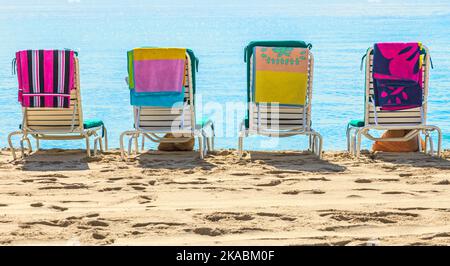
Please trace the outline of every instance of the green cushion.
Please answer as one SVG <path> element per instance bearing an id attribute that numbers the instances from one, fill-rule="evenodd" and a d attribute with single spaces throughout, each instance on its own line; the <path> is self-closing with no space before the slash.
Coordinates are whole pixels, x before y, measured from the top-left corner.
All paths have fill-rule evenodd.
<path id="1" fill-rule="evenodd" d="M 84 129 L 88 129 L 102 126 L 104 125 L 103 121 L 99 119 L 88 119 L 84 121 L 83 125 Z"/>
<path id="2" fill-rule="evenodd" d="M 202 127 L 203 127 L 207 124 L 206 123 L 210 121 L 211 120 L 207 117 L 203 117 L 203 118 L 199 120 L 201 121 L 197 121 L 197 126 Z"/>
<path id="3" fill-rule="evenodd" d="M 360 120 L 356 119 L 357 120 L 352 120 L 349 122 L 349 126 L 350 125 L 354 127 L 363 127 L 365 124 L 364 120 Z"/>

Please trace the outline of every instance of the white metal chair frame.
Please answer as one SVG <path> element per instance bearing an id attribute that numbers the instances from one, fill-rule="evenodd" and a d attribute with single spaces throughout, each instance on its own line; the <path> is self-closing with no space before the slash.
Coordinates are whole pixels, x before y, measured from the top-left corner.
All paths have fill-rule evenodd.
<path id="1" fill-rule="evenodd" d="M 12 153 L 13 159 L 17 159 L 16 153 L 12 141 L 12 137 L 16 135 L 22 135 L 20 142 L 21 158 L 31 154 L 33 150 L 29 136 L 33 137 L 36 141 L 36 153 L 40 148 L 40 140 L 69 140 L 86 139 L 86 152 L 88 157 L 91 157 L 90 141 L 90 137 L 94 135 L 94 155 L 97 155 L 97 145 L 98 143 L 102 152 L 108 149 L 107 131 L 105 125 L 93 128 L 84 129 L 83 124 L 83 117 L 81 101 L 79 70 L 79 63 L 77 58 L 75 58 L 76 82 L 76 87 L 75 92 L 77 96 L 76 101 L 74 104 L 72 116 L 72 123 L 69 130 L 65 129 L 61 130 L 45 130 L 33 129 L 33 126 L 28 126 L 28 111 L 32 111 L 43 108 L 25 107 L 22 108 L 23 118 L 20 130 L 12 132 L 8 135 L 8 143 Z M 98 130 L 103 130 L 104 135 L 105 147 L 103 147 L 103 136 L 98 134 Z M 24 142 L 26 142 L 28 147 L 28 154 L 25 153 L 25 147 Z M 51 108 L 57 110 L 65 110 L 62 108 Z M 78 120 L 75 118 L 78 113 Z"/>
<path id="2" fill-rule="evenodd" d="M 259 135 L 271 137 L 288 137 L 296 135 L 307 135 L 309 138 L 309 150 L 320 158 L 322 157 L 323 138 L 319 133 L 313 130 L 311 126 L 312 92 L 313 84 L 314 62 L 313 54 L 309 51 L 308 80 L 308 84 L 306 96 L 306 101 L 303 107 L 303 113 L 298 117 L 303 119 L 303 123 L 302 127 L 288 129 L 286 130 L 270 130 L 262 128 L 260 120 L 261 116 L 261 107 L 266 107 L 268 104 L 257 104 L 253 102 L 253 94 L 252 89 L 249 90 L 251 102 L 248 103 L 249 113 L 249 128 L 246 128 L 245 119 L 241 122 L 239 130 L 238 151 L 240 157 L 242 157 L 244 148 L 244 138 L 253 135 Z M 279 105 L 271 105 L 275 107 L 275 112 L 270 112 L 272 117 L 279 118 Z M 253 76 L 252 60 L 250 60 L 250 88 L 252 88 Z M 257 119 L 257 125 L 254 125 L 253 116 L 256 107 Z"/>
<path id="3" fill-rule="evenodd" d="M 429 74 L 431 62 L 428 47 L 422 46 L 425 50 L 423 74 L 423 103 L 420 111 L 421 115 L 421 122 L 416 124 L 398 124 L 380 125 L 378 122 L 378 118 L 377 111 L 371 91 L 373 87 L 373 79 L 372 75 L 373 65 L 373 48 L 369 48 L 365 57 L 365 125 L 362 127 L 354 127 L 349 124 L 347 127 L 346 135 L 347 139 L 347 148 L 348 152 L 358 157 L 360 156 L 361 142 L 363 136 L 373 141 L 385 141 L 389 142 L 396 141 L 408 141 L 414 138 L 418 138 L 419 151 L 422 151 L 422 146 L 418 137 L 422 133 L 425 137 L 425 148 L 423 152 L 430 155 L 434 155 L 433 141 L 430 134 L 435 131 L 438 133 L 437 156 L 441 156 L 442 133 L 440 128 L 436 126 L 426 124 L 427 108 L 428 107 L 427 100 L 429 89 Z M 369 133 L 370 130 L 411 130 L 408 134 L 403 137 L 393 138 L 383 138 L 375 137 Z M 375 124 L 370 124 L 369 121 L 370 104 L 374 111 L 374 120 Z M 392 111 L 390 112 L 394 113 L 397 111 Z"/>
<path id="4" fill-rule="evenodd" d="M 195 110 L 192 73 L 191 59 L 188 53 L 186 53 L 187 63 L 189 95 L 189 104 L 184 103 L 181 118 L 181 126 L 172 126 L 170 130 L 150 130 L 140 126 L 140 114 L 143 107 L 133 106 L 134 120 L 135 129 L 123 132 L 120 136 L 120 144 L 121 156 L 124 161 L 133 152 L 136 156 L 139 149 L 138 139 L 142 135 L 141 151 L 143 152 L 145 148 L 145 140 L 146 138 L 156 143 L 184 143 L 188 141 L 193 137 L 198 139 L 200 158 L 203 159 L 207 152 L 214 150 L 214 138 L 215 134 L 214 129 L 214 123 L 210 120 L 199 126 L 196 125 Z M 184 129 L 184 112 L 188 107 L 189 109 L 191 120 L 190 129 Z M 125 150 L 124 141 L 125 135 L 129 137 L 127 153 Z M 176 138 L 163 138 L 166 133 L 172 133 Z M 132 151 L 133 145 L 134 140 L 134 152 Z M 211 130 L 208 132 L 208 128 Z"/>

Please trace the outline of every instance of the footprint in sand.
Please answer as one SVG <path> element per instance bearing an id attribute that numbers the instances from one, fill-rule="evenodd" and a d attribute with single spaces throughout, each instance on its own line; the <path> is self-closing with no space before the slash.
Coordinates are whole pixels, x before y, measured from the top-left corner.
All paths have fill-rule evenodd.
<path id="1" fill-rule="evenodd" d="M 372 183 L 372 180 L 368 179 L 363 179 L 359 178 L 354 181 L 356 183 Z"/>
<path id="2" fill-rule="evenodd" d="M 419 214 L 406 212 L 390 212 L 384 211 L 374 212 L 352 211 L 328 210 L 319 211 L 319 216 L 323 217 L 327 217 L 334 220 L 338 221 L 353 222 L 376 222 L 386 224 L 391 224 L 399 222 L 406 219 L 410 219 L 414 218 L 419 217 Z"/>
<path id="3" fill-rule="evenodd" d="M 282 193 L 282 194 L 289 195 L 296 195 L 301 193 L 310 194 L 324 194 L 327 192 L 317 189 L 314 189 L 310 190 L 291 190 L 283 192 Z"/>
<path id="4" fill-rule="evenodd" d="M 266 217 L 280 217 L 284 216 L 282 214 L 274 213 L 273 213 L 260 212 L 256 213 L 256 215 Z"/>
<path id="5" fill-rule="evenodd" d="M 367 188 L 359 188 L 355 189 L 352 190 L 356 191 L 379 191 L 379 189 Z"/>
<path id="6" fill-rule="evenodd" d="M 358 195 L 350 195 L 346 196 L 346 198 L 364 198 L 362 196 Z"/>
<path id="7" fill-rule="evenodd" d="M 265 187 L 276 186 L 282 183 L 282 181 L 278 180 L 273 180 L 268 183 L 264 183 L 256 184 L 256 186 L 260 186 L 261 188 L 261 186 Z"/>
<path id="8" fill-rule="evenodd" d="M 103 173 L 108 172 L 112 172 L 116 170 L 113 169 L 102 169 L 99 171 Z"/>
<path id="9" fill-rule="evenodd" d="M 64 220 L 64 219 L 62 220 L 53 220 L 49 221 L 45 220 L 41 221 L 31 222 L 25 223 L 23 224 L 24 228 L 28 228 L 33 225 L 42 225 L 56 227 L 67 227 L 74 223 L 74 221 Z M 22 226 L 23 225 L 19 226 L 22 227 Z"/>
<path id="10" fill-rule="evenodd" d="M 54 182 L 58 180 L 55 178 L 43 178 L 42 179 L 38 179 L 34 180 L 38 182 L 36 183 L 43 184 L 49 184 L 56 183 Z"/>
<path id="11" fill-rule="evenodd" d="M 57 205 L 53 205 L 48 208 L 54 209 L 58 211 L 65 211 L 69 209 L 65 207 L 55 206 Z"/>
<path id="12" fill-rule="evenodd" d="M 46 178 L 52 177 L 55 178 L 68 178 L 70 177 L 63 174 L 55 173 L 53 174 L 49 174 L 39 175 L 35 177 Z"/>
<path id="13" fill-rule="evenodd" d="M 398 195 L 402 194 L 409 195 L 414 195 L 416 194 L 407 192 L 399 191 L 384 191 L 386 192 L 382 192 L 382 194 L 391 195 Z"/>
<path id="14" fill-rule="evenodd" d="M 309 194 L 325 194 L 325 191 L 323 191 L 318 189 L 315 189 L 311 190 L 303 190 L 302 192 Z"/>
<path id="15" fill-rule="evenodd" d="M 431 208 L 419 207 L 408 207 L 404 208 L 397 208 L 397 210 L 405 211 L 416 210 L 428 210 Z"/>
<path id="16" fill-rule="evenodd" d="M 386 182 L 396 182 L 400 181 L 400 179 L 394 178 L 381 178 L 383 179 L 379 179 L 379 181 Z"/>
<path id="17" fill-rule="evenodd" d="M 293 217 L 284 216 L 280 218 L 281 220 L 286 221 L 294 221 L 297 219 Z"/>
<path id="18" fill-rule="evenodd" d="M 185 223 L 167 222 L 146 222 L 142 223 L 137 223 L 131 226 L 134 228 L 146 227 L 150 225 L 156 226 L 160 225 L 158 226 L 182 226 L 186 225 Z"/>
<path id="19" fill-rule="evenodd" d="M 209 221 L 213 222 L 217 222 L 221 220 L 228 220 L 233 219 L 239 221 L 249 221 L 254 219 L 254 217 L 249 214 L 232 212 L 219 212 L 211 214 L 205 216 L 204 218 Z"/>
<path id="20" fill-rule="evenodd" d="M 222 235 L 227 233 L 225 230 L 217 228 L 214 228 L 203 227 L 199 228 L 195 228 L 194 230 L 191 230 L 196 234 L 210 236 L 217 236 Z M 188 231 L 190 231 L 189 228 Z"/>
<path id="21" fill-rule="evenodd" d="M 91 226 L 100 227 L 108 227 L 109 225 L 108 223 L 98 220 L 90 220 L 92 221 L 88 221 L 87 224 L 87 225 Z"/>
<path id="22" fill-rule="evenodd" d="M 414 175 L 411 173 L 401 173 L 400 172 L 399 177 L 410 177 Z"/>
<path id="23" fill-rule="evenodd" d="M 84 217 L 90 218 L 97 217 L 101 214 L 97 213 L 88 213 L 90 214 L 86 214 Z"/>
<path id="24" fill-rule="evenodd" d="M 97 191 L 101 192 L 116 191 L 122 190 L 122 187 L 108 187 L 106 188 L 104 188 Z"/>
<path id="25" fill-rule="evenodd" d="M 321 178 L 310 178 L 307 180 L 312 181 L 331 181 L 331 180 L 324 177 L 319 177 Z"/>
<path id="26" fill-rule="evenodd" d="M 126 184 L 129 186 L 149 186 L 147 184 L 138 182 L 131 182 Z"/>
<path id="27" fill-rule="evenodd" d="M 193 170 L 188 170 L 183 172 L 185 174 L 194 174 L 197 172 Z"/>
<path id="28" fill-rule="evenodd" d="M 287 216 L 277 213 L 257 212 L 259 213 L 256 213 L 257 216 L 264 217 L 279 218 L 280 220 L 287 221 L 293 221 L 297 220 L 297 218 L 289 216 Z"/>
<path id="29" fill-rule="evenodd" d="M 427 240 L 431 240 L 435 238 L 448 238 L 450 237 L 450 233 L 448 232 L 443 232 L 441 233 L 437 233 L 430 236 L 423 237 L 420 239 Z"/>
<path id="30" fill-rule="evenodd" d="M 248 173 L 242 172 L 238 172 L 236 173 L 232 173 L 229 175 L 238 176 L 248 176 L 252 174 Z"/>
<path id="31" fill-rule="evenodd" d="M 72 184 L 61 184 L 61 186 L 50 186 L 37 188 L 40 190 L 48 190 L 65 189 L 85 189 L 90 188 L 86 185 L 81 183 L 76 183 Z"/>
<path id="32" fill-rule="evenodd" d="M 116 181 L 124 179 L 123 177 L 111 177 L 113 178 L 108 178 L 108 180 L 112 181 Z"/>
<path id="33" fill-rule="evenodd" d="M 437 185 L 450 185 L 450 181 L 446 179 L 444 180 L 442 180 L 438 182 L 432 184 Z"/>
<path id="34" fill-rule="evenodd" d="M 288 191 L 282 192 L 282 194 L 289 195 L 296 195 L 300 193 L 300 191 L 298 190 L 292 190 Z"/>
<path id="35" fill-rule="evenodd" d="M 93 238 L 97 240 L 102 240 L 106 238 L 107 236 L 104 234 L 96 232 L 95 231 L 92 235 Z"/>
<path id="36" fill-rule="evenodd" d="M 139 204 L 145 204 L 149 203 L 153 201 L 153 198 L 149 196 L 146 196 L 142 195 L 140 196 L 139 197 Z"/>

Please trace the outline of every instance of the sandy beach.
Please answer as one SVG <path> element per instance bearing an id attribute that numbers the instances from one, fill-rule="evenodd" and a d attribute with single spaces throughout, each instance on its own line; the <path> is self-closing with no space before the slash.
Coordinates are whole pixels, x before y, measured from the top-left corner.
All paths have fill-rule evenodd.
<path id="1" fill-rule="evenodd" d="M 25 160 L 11 163 L 10 153 L 5 149 L 1 151 L 0 172 L 0 245 L 262 245 L 365 245 L 369 244 L 390 245 L 450 245 L 450 151 L 445 151 L 444 158 L 439 159 L 420 154 L 366 154 L 358 161 L 341 152 L 326 152 L 322 161 L 307 153 L 287 152 L 248 152 L 240 162 L 234 151 L 221 150 L 201 161 L 196 153 L 171 153 L 149 152 L 125 162 L 121 161 L 118 151 L 113 151 L 92 159 L 86 159 L 83 151 L 45 150 L 32 155 Z"/>

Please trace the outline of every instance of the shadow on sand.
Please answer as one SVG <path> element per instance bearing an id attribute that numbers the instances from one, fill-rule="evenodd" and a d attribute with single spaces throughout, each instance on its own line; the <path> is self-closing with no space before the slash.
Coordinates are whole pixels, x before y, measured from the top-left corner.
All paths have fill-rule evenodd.
<path id="1" fill-rule="evenodd" d="M 414 167 L 427 168 L 434 168 L 439 169 L 446 170 L 450 169 L 450 160 L 445 156 L 441 158 L 417 152 L 405 153 L 379 152 L 374 153 L 365 152 L 360 155 L 368 158 L 379 161 L 388 162 L 393 164 L 404 165 L 410 165 Z M 447 150 L 444 154 L 448 154 Z"/>
<path id="2" fill-rule="evenodd" d="M 335 173 L 344 172 L 347 168 L 344 166 L 332 163 L 326 160 L 320 159 L 312 153 L 308 152 L 268 152 L 250 151 L 250 160 L 253 162 L 262 161 L 264 164 L 269 165 L 281 170 L 300 171 L 314 172 L 321 173 Z"/>
<path id="3" fill-rule="evenodd" d="M 29 155 L 24 158 L 17 161 L 17 165 L 22 165 L 22 171 L 70 171 L 87 170 L 89 169 L 88 162 L 91 160 L 95 160 L 95 158 L 87 159 L 85 150 L 74 150 L 52 149 L 47 150 L 40 150 Z"/>
<path id="4" fill-rule="evenodd" d="M 183 151 L 169 152 L 155 151 L 151 150 L 140 154 L 129 160 L 138 162 L 139 166 L 145 169 L 165 169 L 182 170 L 186 169 L 200 168 L 203 170 L 211 170 L 216 167 L 215 165 L 210 163 L 205 160 L 201 160 L 197 151 Z"/>

